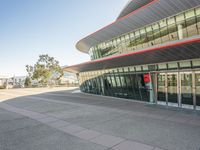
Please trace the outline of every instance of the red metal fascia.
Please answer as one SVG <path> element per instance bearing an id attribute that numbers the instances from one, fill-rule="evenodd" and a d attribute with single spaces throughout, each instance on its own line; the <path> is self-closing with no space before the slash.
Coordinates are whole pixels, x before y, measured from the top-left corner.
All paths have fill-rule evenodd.
<path id="1" fill-rule="evenodd" d="M 99 32 L 111 26 L 116 23 L 121 21 L 127 18 L 140 11 L 157 2 L 158 1 L 160 0 L 153 0 L 153 1 L 141 7 L 130 13 L 123 17 L 118 19 L 110 24 L 104 27 L 89 35 L 82 39 L 83 41 L 86 37 L 87 38 L 97 33 L 98 32 Z M 79 43 L 81 41 L 80 39 Z"/>
<path id="2" fill-rule="evenodd" d="M 132 12 L 121 18 L 120 18 L 116 21 L 114 23 L 118 21 L 121 21 L 127 18 L 140 11 L 155 3 L 159 1 L 160 0 L 153 0 L 153 1 L 139 8 Z"/>
<path id="3" fill-rule="evenodd" d="M 110 60 L 124 57 L 134 55 L 136 55 L 148 52 L 157 51 L 157 50 L 169 48 L 178 46 L 185 45 L 193 43 L 200 42 L 200 38 L 195 38 L 197 39 L 192 39 L 184 41 L 173 43 L 168 44 L 157 47 L 149 48 L 142 50 L 140 50 L 138 51 L 125 54 L 123 54 L 115 56 L 104 58 L 92 61 L 90 61 L 83 63 L 75 65 L 69 66 L 69 68 L 72 67 L 77 67 L 82 65 L 91 64 L 97 63 L 105 61 L 109 61 Z"/>

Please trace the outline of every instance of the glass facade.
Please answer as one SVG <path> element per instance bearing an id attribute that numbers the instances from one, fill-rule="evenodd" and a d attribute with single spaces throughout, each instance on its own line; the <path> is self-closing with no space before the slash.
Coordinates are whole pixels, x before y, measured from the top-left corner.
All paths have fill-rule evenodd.
<path id="1" fill-rule="evenodd" d="M 159 21 L 152 24 L 148 25 L 147 26 L 125 34 L 110 40 L 90 48 L 89 53 L 91 57 L 92 60 L 110 56 L 113 55 L 117 55 L 132 52 L 149 47 L 164 43 L 171 41 L 179 40 L 190 37 L 200 34 L 200 8 L 199 6 L 195 8 L 181 13 L 176 15 Z"/>
<path id="2" fill-rule="evenodd" d="M 116 97 L 161 104 L 180 107 L 189 108 L 200 110 L 200 57 L 196 57 L 199 59 L 193 59 L 181 61 L 168 62 L 156 64 L 151 64 L 135 66 L 128 66 L 124 67 L 100 70 L 95 70 L 87 72 L 80 72 L 78 76 L 81 91 L 94 94 Z M 192 9 L 159 21 L 136 30 L 125 34 L 90 48 L 89 53 L 92 60 L 108 57 L 112 55 L 116 55 L 128 53 L 136 51 L 171 41 L 175 41 L 199 35 L 200 33 L 200 6 Z"/>
<path id="3" fill-rule="evenodd" d="M 83 72 L 79 73 L 79 79 L 80 87 L 81 91 L 94 94 L 124 98 L 132 100 L 151 102 L 155 103 L 164 104 L 171 106 L 189 107 L 193 108 L 200 109 L 200 71 L 197 70 L 200 68 L 200 60 L 198 59 L 196 60 L 191 60 L 176 62 L 171 62 L 159 64 L 155 64 L 138 66 L 133 66 L 93 71 L 87 72 Z"/>

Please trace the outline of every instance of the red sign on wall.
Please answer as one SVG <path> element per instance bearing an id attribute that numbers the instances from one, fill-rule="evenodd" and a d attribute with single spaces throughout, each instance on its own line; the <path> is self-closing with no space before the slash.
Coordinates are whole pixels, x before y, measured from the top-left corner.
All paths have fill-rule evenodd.
<path id="1" fill-rule="evenodd" d="M 143 75 L 144 81 L 145 83 L 149 83 L 150 81 L 150 75 L 149 74 L 145 74 Z"/>

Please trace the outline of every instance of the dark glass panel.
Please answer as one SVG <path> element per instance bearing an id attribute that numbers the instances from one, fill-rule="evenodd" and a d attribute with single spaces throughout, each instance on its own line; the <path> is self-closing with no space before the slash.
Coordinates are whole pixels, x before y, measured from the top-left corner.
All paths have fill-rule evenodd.
<path id="1" fill-rule="evenodd" d="M 166 78 L 165 74 L 158 74 L 158 83 L 157 81 L 158 85 L 158 101 L 166 101 L 165 85 Z"/>
<path id="2" fill-rule="evenodd" d="M 196 105 L 199 106 L 200 106 L 200 73 L 196 73 L 195 75 L 195 79 L 196 93 Z"/>
<path id="3" fill-rule="evenodd" d="M 194 17 L 190 18 L 189 17 L 186 21 L 188 36 L 188 37 L 193 36 L 198 34 L 197 26 L 196 22 L 196 18 Z"/>
<path id="4" fill-rule="evenodd" d="M 193 100 L 192 85 L 192 74 L 190 73 L 186 73 L 188 74 L 181 74 L 181 92 L 182 104 L 186 104 L 193 105 Z"/>
<path id="5" fill-rule="evenodd" d="M 178 103 L 178 99 L 177 86 L 177 74 L 169 74 L 167 75 L 168 89 L 168 102 L 174 103 Z"/>

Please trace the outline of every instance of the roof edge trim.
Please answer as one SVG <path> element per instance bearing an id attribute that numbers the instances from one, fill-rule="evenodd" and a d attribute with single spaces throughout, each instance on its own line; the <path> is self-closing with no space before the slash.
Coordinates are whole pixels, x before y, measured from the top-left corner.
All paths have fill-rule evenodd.
<path id="1" fill-rule="evenodd" d="M 88 53 L 90 47 L 85 49 L 80 47 L 82 46 L 80 45 L 82 41 L 83 40 L 97 33 L 98 32 L 102 31 L 104 29 L 108 28 L 109 26 L 113 26 L 112 25 L 125 19 L 142 10 L 155 3 L 159 1 L 160 0 L 154 0 L 149 3 L 139 8 L 123 17 L 120 18 L 113 22 L 98 30 L 90 34 L 84 38 L 78 41 L 76 45 L 76 48 L 80 51 L 84 53 Z"/>
<path id="2" fill-rule="evenodd" d="M 140 54 L 142 53 L 154 51 L 166 48 L 169 48 L 182 45 L 186 45 L 191 43 L 200 42 L 200 37 L 198 37 L 198 38 L 186 40 L 184 41 L 174 43 L 170 43 L 166 44 L 156 47 L 148 48 L 134 52 L 129 53 L 125 54 L 118 55 L 116 56 L 108 57 L 92 61 L 90 61 L 74 65 L 67 67 L 65 68 L 77 67 L 81 65 L 84 65 L 96 63 L 105 61 L 115 59 L 122 57 L 126 57 L 127 56 Z"/>

